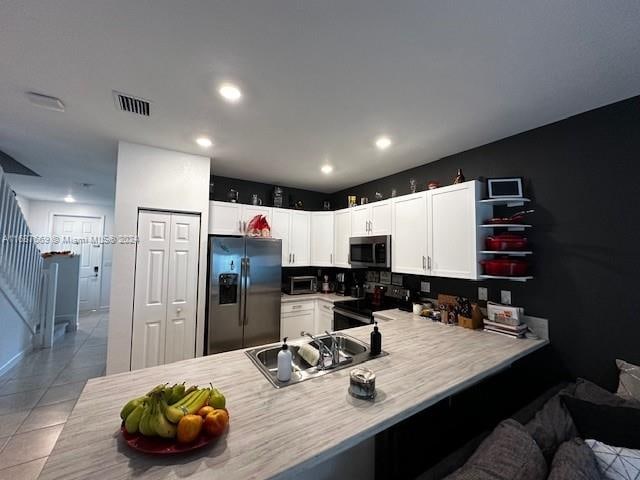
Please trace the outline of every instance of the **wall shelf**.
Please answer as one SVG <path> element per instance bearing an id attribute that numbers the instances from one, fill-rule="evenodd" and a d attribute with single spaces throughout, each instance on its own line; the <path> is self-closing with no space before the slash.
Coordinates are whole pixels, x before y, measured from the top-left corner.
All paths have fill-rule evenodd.
<path id="1" fill-rule="evenodd" d="M 503 251 L 487 250 L 483 250 L 478 253 L 485 254 L 505 255 L 510 256 L 524 256 L 533 254 L 533 252 L 531 251 Z"/>
<path id="2" fill-rule="evenodd" d="M 480 203 L 489 204 L 495 206 L 505 205 L 509 207 L 523 206 L 526 203 L 530 202 L 530 199 L 526 198 L 516 197 L 511 198 L 502 198 L 486 199 L 480 200 Z"/>
<path id="3" fill-rule="evenodd" d="M 534 278 L 533 276 L 499 276 L 485 275 L 481 275 L 478 277 L 482 280 L 487 279 L 493 279 L 506 280 L 520 282 L 525 282 Z"/>
<path id="4" fill-rule="evenodd" d="M 501 228 L 506 229 L 509 231 L 523 231 L 528 228 L 532 228 L 532 225 L 526 224 L 483 224 L 477 226 L 480 228 Z"/>

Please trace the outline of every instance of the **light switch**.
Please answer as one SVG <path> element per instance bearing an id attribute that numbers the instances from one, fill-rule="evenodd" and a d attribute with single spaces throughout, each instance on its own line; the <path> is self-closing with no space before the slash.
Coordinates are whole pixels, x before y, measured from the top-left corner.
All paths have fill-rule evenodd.
<path id="1" fill-rule="evenodd" d="M 421 281 L 420 283 L 421 287 L 420 288 L 421 292 L 428 293 L 430 293 L 430 282 L 425 281 Z"/>
<path id="2" fill-rule="evenodd" d="M 501 303 L 507 305 L 511 305 L 511 292 L 506 290 L 501 290 Z"/>
<path id="3" fill-rule="evenodd" d="M 489 300 L 488 299 L 488 291 L 486 287 L 478 287 L 478 300 L 485 301 Z"/>

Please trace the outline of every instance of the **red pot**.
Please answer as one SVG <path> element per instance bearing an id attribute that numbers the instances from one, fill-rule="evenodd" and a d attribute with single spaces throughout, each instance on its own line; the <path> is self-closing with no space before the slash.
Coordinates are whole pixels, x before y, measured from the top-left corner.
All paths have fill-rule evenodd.
<path id="1" fill-rule="evenodd" d="M 488 236 L 485 241 L 487 250 L 498 251 L 515 251 L 524 250 L 527 245 L 527 238 L 520 235 L 508 233 L 504 233 L 498 235 Z"/>
<path id="2" fill-rule="evenodd" d="M 480 262 L 484 269 L 485 275 L 502 276 L 523 276 L 527 273 L 529 265 L 527 261 L 517 259 L 505 258 L 498 258 L 496 259 L 484 260 Z"/>

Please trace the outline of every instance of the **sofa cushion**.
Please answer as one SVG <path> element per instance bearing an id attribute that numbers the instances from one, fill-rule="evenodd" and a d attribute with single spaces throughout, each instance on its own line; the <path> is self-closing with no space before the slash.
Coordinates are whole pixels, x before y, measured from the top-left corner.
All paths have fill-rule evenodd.
<path id="1" fill-rule="evenodd" d="M 509 419 L 500 423 L 482 443 L 466 463 L 459 469 L 446 478 L 450 480 L 529 480 L 546 479 L 547 464 L 539 447 L 523 426 L 514 420 Z"/>
<path id="2" fill-rule="evenodd" d="M 601 477 L 596 458 L 591 448 L 581 438 L 575 438 L 561 444 L 554 455 L 550 468 L 550 473 L 547 480 L 600 480 Z"/>
<path id="3" fill-rule="evenodd" d="M 615 361 L 619 370 L 619 383 L 617 393 L 617 395 L 628 400 L 634 400 L 640 402 L 640 366 L 634 365 L 619 359 Z"/>
<path id="4" fill-rule="evenodd" d="M 640 478 L 640 450 L 629 449 L 611 446 L 593 439 L 587 439 L 586 443 L 592 450 L 596 458 L 603 477 L 607 479 L 616 480 L 635 480 Z"/>
<path id="5" fill-rule="evenodd" d="M 560 398 L 567 408 L 581 437 L 587 439 L 595 439 L 610 445 L 635 449 L 640 449 L 640 409 L 636 408 L 596 404 L 563 394 Z"/>
<path id="6" fill-rule="evenodd" d="M 534 418 L 525 425 L 526 430 L 534 439 L 540 448 L 547 462 L 551 462 L 553 456 L 560 444 L 577 436 L 577 431 L 573 421 L 568 411 L 560 399 L 560 394 L 571 394 L 575 389 L 575 385 L 571 385 L 562 390 L 556 395 L 547 401 L 541 409 L 536 414 Z"/>
<path id="7" fill-rule="evenodd" d="M 572 395 L 576 398 L 596 404 L 613 406 L 640 407 L 640 403 L 633 400 L 623 398 L 585 379 L 579 378 L 576 382 L 575 390 Z"/>

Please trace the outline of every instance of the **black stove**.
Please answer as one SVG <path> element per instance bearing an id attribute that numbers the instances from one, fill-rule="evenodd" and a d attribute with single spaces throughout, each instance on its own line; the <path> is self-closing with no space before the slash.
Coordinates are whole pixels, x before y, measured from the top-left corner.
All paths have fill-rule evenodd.
<path id="1" fill-rule="evenodd" d="M 373 312 L 397 308 L 406 309 L 407 307 L 411 310 L 411 304 L 403 300 L 403 294 L 406 290 L 396 287 L 392 287 L 382 298 L 379 304 L 374 304 L 372 294 L 366 294 L 365 298 L 340 301 L 334 303 L 334 330 L 341 330 L 365 325 L 373 323 Z"/>
<path id="2" fill-rule="evenodd" d="M 374 311 L 386 310 L 396 308 L 397 304 L 394 300 L 386 299 L 378 305 L 374 305 L 370 296 L 364 297 L 366 298 L 341 301 L 333 303 L 335 308 L 346 310 L 360 315 L 372 318 Z"/>

